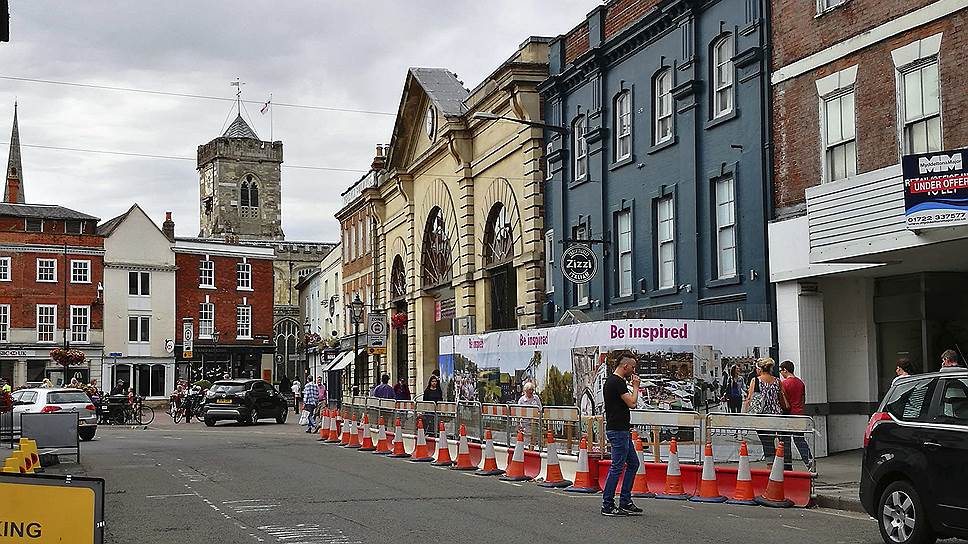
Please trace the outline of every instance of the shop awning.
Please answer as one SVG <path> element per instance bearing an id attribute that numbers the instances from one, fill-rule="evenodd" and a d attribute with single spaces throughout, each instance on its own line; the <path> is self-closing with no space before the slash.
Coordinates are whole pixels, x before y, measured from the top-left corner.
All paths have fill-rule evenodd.
<path id="1" fill-rule="evenodd" d="M 341 353 L 325 370 L 326 372 L 333 371 L 339 371 L 344 369 L 353 361 L 352 350 Z M 357 351 L 357 356 L 365 352 L 365 349 L 361 349 Z"/>

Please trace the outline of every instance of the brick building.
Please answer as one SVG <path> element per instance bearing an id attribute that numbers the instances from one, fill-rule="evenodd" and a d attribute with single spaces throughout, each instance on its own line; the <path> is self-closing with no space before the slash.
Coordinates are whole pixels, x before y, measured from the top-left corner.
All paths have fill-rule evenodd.
<path id="1" fill-rule="evenodd" d="M 913 0 L 892 3 L 873 0 L 773 0 L 771 75 L 774 221 L 769 226 L 771 280 L 776 287 L 777 337 L 780 358 L 796 362 L 807 387 L 808 410 L 819 417 L 821 453 L 860 447 L 867 418 L 891 383 L 898 358 L 909 358 L 923 371 L 937 370 L 942 350 L 968 345 L 968 296 L 964 290 L 968 269 L 963 256 L 968 248 L 968 226 L 915 229 L 906 221 L 905 189 L 900 162 L 904 155 L 943 152 L 947 155 L 968 146 L 968 129 L 960 122 L 968 106 L 968 74 L 959 66 L 968 52 L 968 5 L 962 0 Z"/>
<path id="2" fill-rule="evenodd" d="M 81 380 L 100 379 L 103 341 L 103 240 L 96 231 L 99 218 L 56 205 L 24 203 L 24 197 L 18 125 L 15 112 L 10 144 L 4 200 L 0 205 L 0 376 L 15 385 L 51 379 L 55 384 L 64 383 L 63 367 L 53 362 L 49 355 L 51 349 L 66 346 L 84 351 L 86 362 L 71 368 L 68 380 L 78 374 Z"/>
<path id="3" fill-rule="evenodd" d="M 177 238 L 174 245 L 176 273 L 175 280 L 175 350 L 178 375 L 195 380 L 202 378 L 215 381 L 227 373 L 232 377 L 262 377 L 269 380 L 272 375 L 274 345 L 272 341 L 273 321 L 273 252 L 271 248 L 255 247 L 199 239 Z M 189 323 L 194 333 L 192 357 L 185 357 L 183 329 Z"/>

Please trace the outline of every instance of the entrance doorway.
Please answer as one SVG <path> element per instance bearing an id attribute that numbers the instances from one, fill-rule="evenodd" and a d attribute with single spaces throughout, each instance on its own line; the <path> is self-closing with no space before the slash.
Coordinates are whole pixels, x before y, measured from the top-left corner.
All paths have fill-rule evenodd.
<path id="1" fill-rule="evenodd" d="M 516 308 L 517 300 L 517 284 L 513 267 L 508 263 L 491 269 L 489 281 L 491 304 L 491 310 L 490 314 L 491 326 L 488 330 L 508 330 L 517 328 Z"/>

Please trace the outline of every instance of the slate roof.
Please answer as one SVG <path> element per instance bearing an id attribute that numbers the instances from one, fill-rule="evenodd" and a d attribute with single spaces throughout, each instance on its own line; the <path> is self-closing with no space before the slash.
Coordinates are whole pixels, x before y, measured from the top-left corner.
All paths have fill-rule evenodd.
<path id="1" fill-rule="evenodd" d="M 445 116 L 456 116 L 464 114 L 467 110 L 463 103 L 470 93 L 457 78 L 455 74 L 446 69 L 438 68 L 415 68 L 409 70 L 413 76 L 426 93 L 431 101 L 440 113 Z"/>
<path id="2" fill-rule="evenodd" d="M 30 218 L 73 220 L 88 220 L 99 221 L 99 218 L 57 205 L 33 204 L 17 204 L 5 203 L 0 203 L 0 216 L 6 216 Z"/>
<path id="3" fill-rule="evenodd" d="M 244 120 L 241 115 L 237 115 L 234 121 L 231 123 L 222 136 L 232 138 L 243 138 L 260 139 L 249 125 Z"/>
<path id="4" fill-rule="evenodd" d="M 129 211 L 100 224 L 97 228 L 97 234 L 100 236 L 109 236 L 115 229 L 127 216 L 131 212 Z"/>

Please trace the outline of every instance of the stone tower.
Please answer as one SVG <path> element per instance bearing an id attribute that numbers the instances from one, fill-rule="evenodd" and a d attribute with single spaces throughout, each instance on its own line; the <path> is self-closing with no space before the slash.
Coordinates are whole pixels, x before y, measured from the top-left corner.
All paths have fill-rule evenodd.
<path id="1" fill-rule="evenodd" d="M 4 192 L 4 202 L 11 203 L 25 203 L 23 187 L 21 157 L 19 131 L 17 115 L 17 106 L 15 103 L 12 131 L 9 145 L 8 164 Z"/>
<path id="2" fill-rule="evenodd" d="M 198 147 L 197 164 L 200 181 L 200 238 L 226 238 L 244 240 L 283 240 L 284 236 L 281 224 L 281 165 L 283 161 L 283 145 L 281 141 L 272 142 L 262 141 L 239 114 L 222 135 Z"/>

